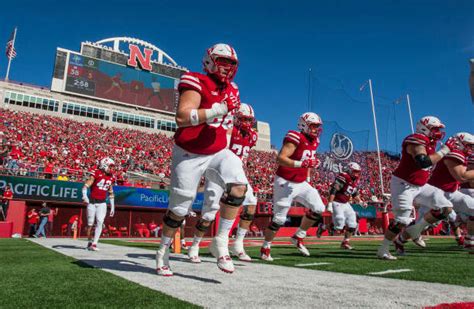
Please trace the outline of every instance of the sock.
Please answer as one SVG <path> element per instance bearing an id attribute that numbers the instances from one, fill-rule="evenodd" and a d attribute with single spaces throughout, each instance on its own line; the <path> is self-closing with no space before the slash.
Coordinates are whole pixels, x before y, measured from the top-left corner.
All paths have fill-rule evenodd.
<path id="1" fill-rule="evenodd" d="M 271 248 L 271 241 L 264 241 L 262 247 L 265 248 Z"/>
<path id="2" fill-rule="evenodd" d="M 97 245 L 97 244 L 102 232 L 102 224 L 97 224 L 95 230 L 93 244 Z"/>
<path id="3" fill-rule="evenodd" d="M 301 238 L 305 238 L 307 233 L 306 231 L 301 229 L 302 228 L 298 228 L 297 232 L 295 234 L 296 237 Z"/>
<path id="4" fill-rule="evenodd" d="M 407 233 L 413 238 L 411 239 L 416 239 L 426 227 L 430 225 L 425 219 L 426 218 L 421 218 L 417 223 L 406 228 Z"/>
<path id="5" fill-rule="evenodd" d="M 230 219 L 225 219 L 221 217 L 220 216 L 218 230 L 216 237 L 218 237 L 227 239 L 230 231 L 232 227 L 235 220 L 236 219 L 228 220 Z"/>
<path id="6" fill-rule="evenodd" d="M 202 241 L 202 237 L 197 237 L 195 236 L 193 240 L 192 246 L 199 246 L 200 242 Z"/>
<path id="7" fill-rule="evenodd" d="M 382 243 L 381 248 L 384 251 L 389 251 L 389 248 L 392 241 L 391 241 L 386 238 L 385 237 Z"/>
<path id="8" fill-rule="evenodd" d="M 244 228 L 239 227 L 237 231 L 236 237 L 236 241 L 244 242 L 243 241 L 243 240 L 245 237 L 248 231 L 247 229 L 242 229 Z"/>

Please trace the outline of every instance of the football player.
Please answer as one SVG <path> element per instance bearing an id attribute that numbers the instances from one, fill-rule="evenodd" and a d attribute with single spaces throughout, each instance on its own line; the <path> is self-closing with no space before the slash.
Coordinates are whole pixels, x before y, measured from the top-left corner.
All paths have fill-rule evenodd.
<path id="1" fill-rule="evenodd" d="M 180 93 L 176 116 L 177 130 L 174 137 L 175 143 L 173 150 L 171 166 L 171 186 L 168 210 L 164 216 L 161 243 L 156 255 L 156 266 L 158 275 L 167 276 L 173 276 L 169 263 L 169 247 L 176 230 L 180 227 L 194 200 L 197 188 L 203 175 L 208 179 L 218 184 L 224 189 L 224 193 L 220 199 L 221 203 L 219 225 L 217 233 L 211 244 L 210 249 L 217 258 L 217 267 L 225 272 L 230 273 L 234 272 L 234 266 L 228 250 L 228 234 L 244 200 L 248 182 L 240 160 L 234 153 L 227 148 L 227 135 L 233 127 L 233 118 L 240 105 L 240 97 L 237 85 L 232 81 L 237 71 L 238 65 L 238 59 L 235 50 L 227 44 L 216 44 L 207 50 L 203 59 L 203 63 L 205 74 L 190 72 L 182 75 L 178 87 Z"/>
<path id="2" fill-rule="evenodd" d="M 474 181 L 474 171 L 467 171 L 467 159 L 474 151 L 474 136 L 466 132 L 456 134 L 448 140 L 452 145 L 452 151 L 445 156 L 441 161 L 437 163 L 428 182 L 429 188 L 422 191 L 415 199 L 415 203 L 427 208 L 432 208 L 431 213 L 427 212 L 424 217 L 420 218 L 417 223 L 408 227 L 395 241 L 395 245 L 399 253 L 404 254 L 404 245 L 406 239 L 419 237 L 420 233 L 432 222 L 428 222 L 431 214 L 435 213 L 434 217 L 439 217 L 443 210 L 432 206 L 441 204 L 454 209 L 458 215 L 474 219 L 474 198 L 457 190 L 461 182 Z M 469 241 L 474 233 L 474 223 L 469 219 L 468 224 Z"/>
<path id="3" fill-rule="evenodd" d="M 310 210 L 303 218 L 299 233 L 300 236 L 292 237 L 291 240 L 303 255 L 308 256 L 309 252 L 303 243 L 303 239 L 306 235 L 306 230 L 315 223 L 322 220 L 322 213 L 325 208 L 318 191 L 308 183 L 311 168 L 312 169 L 319 165 L 316 156 L 316 151 L 320 142 L 319 137 L 321 132 L 322 120 L 317 114 L 311 112 L 307 112 L 300 116 L 298 124 L 299 131 L 290 130 L 285 137 L 277 159 L 279 166 L 274 180 L 273 193 L 273 216 L 272 221 L 265 231 L 265 240 L 261 249 L 261 259 L 268 261 L 274 261 L 270 254 L 271 248 L 271 243 L 279 229 L 285 222 L 287 218 L 287 214 L 293 202 L 296 201 L 300 203 Z"/>
<path id="4" fill-rule="evenodd" d="M 110 217 L 114 217 L 115 208 L 113 186 L 115 182 L 114 171 L 115 163 L 111 158 L 107 157 L 101 160 L 98 168 L 89 178 L 84 184 L 82 191 L 82 199 L 87 205 L 87 221 L 88 225 L 86 229 L 88 240 L 88 244 L 86 249 L 93 251 L 98 251 L 97 244 L 102 232 L 103 225 L 107 210 L 106 199 L 108 194 L 110 205 Z M 92 228 L 95 222 L 95 228 L 94 237 L 92 241 Z M 90 187 L 90 199 L 88 196 L 88 190 Z"/>
<path id="5" fill-rule="evenodd" d="M 416 127 L 416 133 L 410 135 L 405 138 L 402 144 L 402 155 L 400 163 L 393 173 L 391 180 L 391 195 L 392 211 L 394 215 L 394 221 L 391 222 L 385 234 L 384 240 L 378 250 L 377 255 L 380 259 L 389 260 L 396 260 L 397 258 L 390 253 L 389 248 L 390 245 L 401 231 L 413 221 L 412 213 L 414 199 L 424 191 L 431 190 L 431 185 L 427 184 L 432 166 L 438 162 L 451 151 L 448 145 L 443 145 L 438 152 L 436 149 L 437 144 L 444 136 L 444 131 L 445 126 L 438 118 L 431 116 L 425 116 L 418 121 Z M 446 203 L 442 200 L 438 200 L 433 206 L 436 210 L 431 211 L 425 216 L 430 223 L 446 218 L 449 214 L 451 210 L 448 203 Z"/>
<path id="6" fill-rule="evenodd" d="M 340 173 L 336 178 L 330 189 L 327 210 L 332 213 L 335 230 L 339 235 L 346 226 L 343 240 L 341 244 L 341 248 L 350 250 L 354 249 L 350 245 L 350 238 L 354 233 L 358 225 L 355 212 L 349 202 L 352 200 L 356 203 L 365 205 L 360 198 L 358 190 L 358 184 L 361 172 L 361 168 L 360 165 L 354 162 L 350 162 L 346 167 L 344 172 Z"/>
<path id="7" fill-rule="evenodd" d="M 468 229 L 469 235 L 466 236 L 464 243 L 465 248 L 469 250 L 474 251 L 474 216 L 470 216 L 469 218 L 469 222 Z M 460 187 L 460 192 L 474 198 L 474 181 L 469 181 L 462 183 Z M 467 160 L 468 167 L 467 165 L 467 167 L 469 171 L 474 171 L 474 154 L 471 154 Z"/>
<path id="8" fill-rule="evenodd" d="M 235 153 L 242 161 L 244 166 L 246 165 L 250 149 L 255 146 L 258 138 L 257 132 L 252 128 L 255 122 L 255 118 L 253 108 L 248 104 L 242 103 L 238 111 L 235 116 L 234 125 L 230 139 L 229 149 Z M 220 207 L 219 201 L 223 193 L 223 188 L 216 183 L 206 179 L 204 193 L 205 197 L 201 217 L 197 224 L 192 246 L 188 249 L 188 255 L 191 262 L 196 263 L 200 263 L 199 252 L 199 245 L 207 229 L 215 218 L 216 214 Z M 242 261 L 250 262 L 252 258 L 245 253 L 243 242 L 244 238 L 254 217 L 256 208 L 257 200 L 250 185 L 249 184 L 243 204 L 243 208 L 240 217 L 239 226 L 235 240 L 231 248 L 231 253 L 236 256 Z"/>

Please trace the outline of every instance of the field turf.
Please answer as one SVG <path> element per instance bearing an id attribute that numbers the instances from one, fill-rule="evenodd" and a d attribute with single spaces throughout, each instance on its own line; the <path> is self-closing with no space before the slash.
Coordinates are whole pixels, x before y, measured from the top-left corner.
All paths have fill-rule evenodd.
<path id="1" fill-rule="evenodd" d="M 96 269 L 70 258 L 23 239 L 0 239 L 0 308 L 76 308 L 80 307 L 97 308 L 184 308 L 199 308 L 198 306 L 182 301 L 159 292 L 126 280 L 104 271 Z"/>

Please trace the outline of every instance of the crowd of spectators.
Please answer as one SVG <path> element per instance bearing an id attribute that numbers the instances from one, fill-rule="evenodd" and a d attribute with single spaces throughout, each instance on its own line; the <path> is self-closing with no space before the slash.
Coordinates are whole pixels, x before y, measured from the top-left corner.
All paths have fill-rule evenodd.
<path id="1" fill-rule="evenodd" d="M 154 174 L 164 178 L 170 177 L 170 164 L 173 139 L 159 133 L 147 133 L 132 129 L 124 129 L 85 122 L 78 122 L 71 119 L 0 109 L 0 165 L 9 173 L 16 175 L 75 181 L 83 181 L 89 172 L 97 167 L 98 161 L 107 155 L 116 162 L 117 174 L 117 185 L 128 185 L 126 172 L 131 171 Z M 277 167 L 276 159 L 277 151 L 265 152 L 251 150 L 246 169 L 249 180 L 258 196 L 262 200 L 271 201 L 274 175 Z M 379 177 L 377 156 L 376 152 L 355 152 L 350 159 L 362 165 L 362 173 L 360 183 L 362 198 L 368 200 L 374 196 L 380 199 L 382 192 Z M 311 183 L 319 189 L 323 199 L 327 198 L 330 184 L 333 182 L 338 170 L 326 163 L 332 159 L 332 153 L 317 154 L 322 165 L 312 173 Z M 381 155 L 385 192 L 389 192 L 389 186 L 391 173 L 398 163 L 398 158 L 382 153 Z M 135 186 L 148 187 L 147 183 L 139 182 Z"/>

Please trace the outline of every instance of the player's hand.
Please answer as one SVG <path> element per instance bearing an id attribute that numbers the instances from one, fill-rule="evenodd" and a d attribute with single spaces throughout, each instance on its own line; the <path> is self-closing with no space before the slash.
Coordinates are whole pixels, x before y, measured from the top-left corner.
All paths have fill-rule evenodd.
<path id="1" fill-rule="evenodd" d="M 456 139 L 452 137 L 450 137 L 445 143 L 442 147 L 446 146 L 449 150 L 450 151 L 452 151 L 456 149 Z"/>
<path id="2" fill-rule="evenodd" d="M 301 167 L 304 168 L 314 168 L 316 167 L 318 163 L 316 159 L 307 159 L 303 161 Z"/>
<path id="3" fill-rule="evenodd" d="M 330 201 L 326 207 L 326 211 L 331 212 L 329 213 L 333 213 L 333 203 L 331 202 Z"/>
<path id="4" fill-rule="evenodd" d="M 88 197 L 87 196 L 83 196 L 82 199 L 84 203 L 89 204 L 90 202 Z"/>
<path id="5" fill-rule="evenodd" d="M 110 211 L 110 217 L 113 217 L 115 213 L 115 211 L 116 210 L 112 209 Z"/>
<path id="6" fill-rule="evenodd" d="M 231 93 L 230 95 L 226 97 L 225 101 L 226 105 L 227 103 L 228 111 L 231 111 L 235 109 L 239 109 L 241 103 L 239 97 Z"/>

